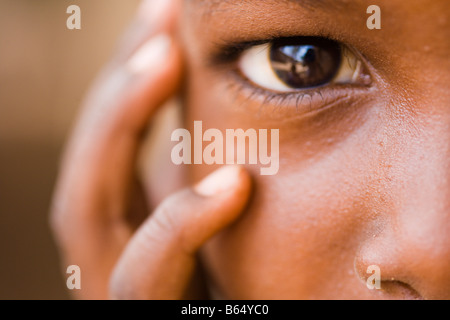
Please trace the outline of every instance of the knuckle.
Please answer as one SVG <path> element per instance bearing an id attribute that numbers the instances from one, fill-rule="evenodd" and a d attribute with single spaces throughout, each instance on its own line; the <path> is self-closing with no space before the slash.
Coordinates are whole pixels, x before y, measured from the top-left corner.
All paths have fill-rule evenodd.
<path id="1" fill-rule="evenodd" d="M 60 240 L 65 233 L 66 227 L 67 229 L 67 224 L 64 222 L 66 219 L 64 212 L 57 203 L 57 201 L 54 201 L 50 209 L 49 220 L 49 225 L 50 229 L 54 236 Z"/>
<path id="2" fill-rule="evenodd" d="M 109 279 L 108 290 L 109 298 L 115 300 L 137 300 L 147 298 L 147 294 L 145 292 L 145 276 L 135 270 L 133 265 L 130 265 L 128 262 L 121 260 L 113 270 Z"/>
<path id="3" fill-rule="evenodd" d="M 189 191 L 185 191 L 180 194 L 173 195 L 162 202 L 155 212 L 147 229 L 147 235 L 154 241 L 160 242 L 169 241 L 174 247 L 183 250 L 186 243 L 185 221 L 183 221 L 184 217 L 181 208 L 185 209 L 189 205 L 187 200 L 190 195 Z"/>
<path id="4" fill-rule="evenodd" d="M 179 232 L 179 220 L 178 209 L 173 197 L 169 197 L 169 198 L 163 201 L 156 211 L 152 222 L 154 223 L 156 228 L 158 228 L 160 232 L 171 234 Z"/>
<path id="5" fill-rule="evenodd" d="M 129 282 L 124 279 L 124 277 L 121 272 L 118 272 L 117 270 L 112 273 L 109 284 L 109 295 L 111 299 L 119 300 L 128 299 L 132 299 L 134 295 L 132 290 L 130 288 L 131 286 Z"/>

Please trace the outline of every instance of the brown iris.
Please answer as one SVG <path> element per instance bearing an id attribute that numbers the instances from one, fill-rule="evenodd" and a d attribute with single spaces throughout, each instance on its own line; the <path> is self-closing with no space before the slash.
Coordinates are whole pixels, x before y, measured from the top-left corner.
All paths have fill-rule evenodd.
<path id="1" fill-rule="evenodd" d="M 335 76 L 340 69 L 342 55 L 340 45 L 332 40 L 313 38 L 305 37 L 307 38 L 284 39 L 273 44 L 270 51 L 270 59 L 272 68 L 276 74 L 287 86 L 297 89 L 302 89 L 320 86 L 329 83 Z"/>

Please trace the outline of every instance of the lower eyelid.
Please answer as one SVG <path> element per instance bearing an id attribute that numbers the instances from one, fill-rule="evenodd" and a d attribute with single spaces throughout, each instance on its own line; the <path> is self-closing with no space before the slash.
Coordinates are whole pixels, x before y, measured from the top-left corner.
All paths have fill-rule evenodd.
<path id="1" fill-rule="evenodd" d="M 265 112 L 273 120 L 289 117 L 293 120 L 314 115 L 349 100 L 355 101 L 366 96 L 375 89 L 371 86 L 340 85 L 338 84 L 328 86 L 305 90 L 281 93 L 271 92 L 265 89 L 259 87 L 255 87 L 253 83 L 243 77 L 238 70 L 233 70 L 228 73 L 228 84 L 225 90 L 231 90 L 235 91 L 232 95 L 234 98 L 233 104 L 237 103 L 238 108 L 246 112 L 254 112 L 261 117 Z"/>

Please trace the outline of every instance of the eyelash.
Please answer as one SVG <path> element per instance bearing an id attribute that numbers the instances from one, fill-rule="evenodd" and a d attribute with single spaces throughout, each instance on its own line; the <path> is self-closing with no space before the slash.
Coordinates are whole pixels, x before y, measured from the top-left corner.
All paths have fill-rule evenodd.
<path id="1" fill-rule="evenodd" d="M 241 105 L 245 103 L 259 101 L 260 105 L 259 107 L 260 111 L 267 106 L 271 106 L 275 111 L 284 106 L 294 106 L 297 112 L 306 113 L 319 112 L 345 100 L 351 96 L 341 91 L 348 89 L 348 85 L 337 85 L 332 88 L 316 88 L 290 92 L 280 93 L 272 92 L 263 88 L 257 87 L 241 76 L 235 71 L 230 71 L 230 80 L 226 88 L 235 92 L 234 101 L 238 100 L 238 97 L 244 97 Z M 369 88 L 358 88 L 356 93 L 354 90 L 352 94 L 366 93 Z M 321 108 L 315 108 L 312 106 L 320 103 Z M 300 110 L 301 106 L 308 110 Z"/>
<path id="2" fill-rule="evenodd" d="M 260 109 L 270 104 L 277 110 L 284 105 L 295 106 L 297 112 L 299 108 L 307 98 L 309 101 L 309 109 L 304 111 L 308 113 L 314 111 L 318 112 L 345 99 L 349 98 L 348 91 L 351 85 L 352 94 L 365 93 L 370 89 L 371 82 L 362 86 L 354 85 L 334 84 L 321 87 L 299 90 L 294 90 L 290 92 L 275 92 L 255 85 L 243 75 L 238 66 L 238 60 L 244 52 L 254 46 L 272 43 L 283 38 L 274 38 L 272 39 L 229 44 L 224 46 L 214 54 L 210 60 L 210 65 L 225 67 L 229 77 L 228 89 L 232 89 L 236 92 L 235 100 L 239 96 L 244 96 L 244 102 L 249 102 L 257 99 L 261 102 Z M 364 58 L 353 49 L 347 46 L 343 45 L 344 60 L 347 56 L 349 49 L 360 60 L 366 65 Z M 321 108 L 313 108 L 313 105 L 320 102 Z"/>

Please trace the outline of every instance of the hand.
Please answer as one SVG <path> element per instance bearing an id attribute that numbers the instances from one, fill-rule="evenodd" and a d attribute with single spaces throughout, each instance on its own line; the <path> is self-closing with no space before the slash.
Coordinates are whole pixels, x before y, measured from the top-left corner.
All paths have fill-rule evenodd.
<path id="1" fill-rule="evenodd" d="M 155 111 L 177 91 L 182 75 L 182 58 L 179 47 L 172 36 L 179 4 L 177 0 L 146 0 L 140 9 L 136 20 L 122 45 L 119 53 L 106 68 L 84 102 L 82 113 L 67 147 L 53 201 L 51 217 L 52 227 L 61 250 L 65 266 L 74 264 L 81 267 L 82 289 L 76 293 L 78 298 L 87 299 L 123 298 L 128 299 L 179 299 L 193 296 L 188 290 L 195 268 L 195 254 L 208 239 L 237 219 L 244 207 L 249 196 L 251 184 L 248 174 L 240 167 L 225 167 L 217 171 L 195 186 L 176 193 L 164 201 L 148 216 L 144 200 L 136 196 L 146 194 L 138 191 L 135 172 L 137 155 L 144 132 Z M 132 222 L 139 221 L 139 226 Z"/>

